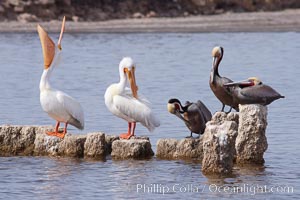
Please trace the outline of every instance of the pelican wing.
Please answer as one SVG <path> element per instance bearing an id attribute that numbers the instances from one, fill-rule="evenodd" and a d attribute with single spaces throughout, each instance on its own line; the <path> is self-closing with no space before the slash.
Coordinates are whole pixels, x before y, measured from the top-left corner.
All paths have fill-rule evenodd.
<path id="1" fill-rule="evenodd" d="M 113 97 L 113 101 L 115 106 L 118 111 L 124 115 L 129 119 L 132 121 L 139 122 L 144 126 L 150 131 L 152 132 L 154 129 L 160 125 L 159 120 L 155 118 L 150 107 L 144 102 L 139 99 L 134 98 L 132 95 L 124 94 L 122 95 L 116 95 Z M 148 102 L 150 101 L 145 101 Z"/>
<path id="2" fill-rule="evenodd" d="M 205 128 L 206 119 L 201 110 L 196 103 L 193 103 L 188 107 L 187 112 L 184 113 L 184 116 L 189 123 L 186 123 L 186 124 L 190 131 L 194 133 L 201 134 Z"/>
<path id="3" fill-rule="evenodd" d="M 279 98 L 281 95 L 272 88 L 270 86 L 266 85 L 254 85 L 256 86 L 246 87 L 242 89 L 241 90 L 241 94 L 249 98 L 251 98 L 256 99 L 256 98 L 260 99 L 265 97 L 268 98 Z"/>
<path id="4" fill-rule="evenodd" d="M 229 95 L 232 96 L 231 90 L 230 89 L 232 88 L 224 87 L 224 86 L 229 83 L 230 83 L 234 82 L 230 79 L 226 77 L 222 77 L 221 82 L 222 80 L 222 87 L 223 87 L 225 92 Z"/>
<path id="5" fill-rule="evenodd" d="M 69 123 L 74 126 L 80 129 L 83 129 L 84 127 L 84 115 L 83 110 L 80 104 L 74 99 L 70 96 L 64 93 L 59 91 L 56 96 L 59 102 L 62 106 L 65 111 L 70 115 L 70 118 L 68 122 Z"/>
<path id="6" fill-rule="evenodd" d="M 206 122 L 210 120 L 211 120 L 212 116 L 211 112 L 209 110 L 202 101 L 198 100 L 196 104 L 197 104 L 197 105 L 204 117 L 205 121 Z"/>
<path id="7" fill-rule="evenodd" d="M 139 101 L 151 108 L 151 106 L 152 106 L 150 101 L 143 95 L 139 93 L 138 96 Z M 132 94 L 132 92 L 130 88 L 126 87 L 124 93 L 124 94 L 130 98 L 131 98 L 135 99 Z"/>

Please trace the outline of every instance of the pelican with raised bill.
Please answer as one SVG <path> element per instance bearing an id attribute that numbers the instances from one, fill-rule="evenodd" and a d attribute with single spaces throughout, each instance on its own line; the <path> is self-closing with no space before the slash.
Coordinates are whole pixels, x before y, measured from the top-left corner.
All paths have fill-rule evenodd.
<path id="1" fill-rule="evenodd" d="M 237 82 L 235 82 L 224 84 L 224 86 L 229 88 L 231 91 L 233 95 L 234 100 L 236 104 L 255 104 L 268 105 L 274 101 L 281 98 L 285 97 L 281 95 L 271 87 L 262 83 L 257 77 L 251 77 L 246 80 Z"/>
<path id="2" fill-rule="evenodd" d="M 128 122 L 128 132 L 120 135 L 120 138 L 125 139 L 129 139 L 135 134 L 136 122 L 140 122 L 144 126 L 151 132 L 160 125 L 159 121 L 154 115 L 151 108 L 148 100 L 137 93 L 138 89 L 135 78 L 135 72 L 136 66 L 133 61 L 130 57 L 126 57 L 121 60 L 119 67 L 120 83 L 111 84 L 107 89 L 104 96 L 106 105 L 109 111 L 116 116 L 125 120 Z M 130 84 L 130 88 L 126 87 L 128 80 Z"/>
<path id="3" fill-rule="evenodd" d="M 61 42 L 63 37 L 63 33 L 65 28 L 65 16 L 62 23 L 61 31 L 57 45 L 56 45 L 48 35 L 46 31 L 38 24 L 37 29 L 40 39 L 43 53 L 44 61 L 44 70 L 40 82 L 40 102 L 43 109 L 50 117 L 57 121 L 54 132 L 45 132 L 49 135 L 58 137 L 63 139 L 67 131 L 67 125 L 70 124 L 74 126 L 79 129 L 84 129 L 84 117 L 83 110 L 81 106 L 75 99 L 61 91 L 55 89 L 51 87 L 50 81 L 50 77 L 53 70 L 59 63 L 61 54 Z M 59 132 L 59 127 L 60 123 L 65 123 L 65 126 L 63 132 Z"/>

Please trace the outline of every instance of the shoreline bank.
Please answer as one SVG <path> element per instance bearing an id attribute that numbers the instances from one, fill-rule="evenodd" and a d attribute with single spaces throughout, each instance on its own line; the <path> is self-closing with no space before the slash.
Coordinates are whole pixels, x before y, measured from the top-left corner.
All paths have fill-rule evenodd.
<path id="1" fill-rule="evenodd" d="M 227 13 L 218 15 L 200 16 L 169 18 L 154 18 L 132 19 L 111 20 L 95 22 L 79 22 L 67 21 L 66 26 L 66 32 L 69 33 L 168 33 L 194 33 L 217 32 L 287 32 L 291 31 L 298 32 L 300 31 L 300 9 L 290 9 L 288 10 L 273 12 L 262 12 L 240 13 Z M 37 22 L 22 22 L 12 21 L 10 22 L 0 22 L 0 33 L 20 33 L 24 32 L 28 33 L 36 31 Z M 51 21 L 39 23 L 49 32 L 59 32 L 61 23 L 60 21 Z"/>

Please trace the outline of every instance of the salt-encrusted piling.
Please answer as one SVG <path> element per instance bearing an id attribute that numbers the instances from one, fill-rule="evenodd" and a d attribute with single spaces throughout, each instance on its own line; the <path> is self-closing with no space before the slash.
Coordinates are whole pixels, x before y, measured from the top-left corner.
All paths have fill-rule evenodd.
<path id="1" fill-rule="evenodd" d="M 237 136 L 235 145 L 237 156 L 237 163 L 242 164 L 261 164 L 265 162 L 263 156 L 268 147 L 267 140 L 265 133 L 267 125 L 267 107 L 261 105 L 253 104 L 251 105 L 239 105 L 240 114 L 238 132 L 238 136 Z"/>
<path id="2" fill-rule="evenodd" d="M 236 122 L 237 125 L 239 122 L 239 113 L 233 112 L 231 112 L 227 114 L 224 112 L 216 112 L 212 117 L 211 121 L 217 123 L 217 124 L 221 124 L 226 121 L 232 121 Z"/>
<path id="3" fill-rule="evenodd" d="M 148 137 L 133 137 L 128 140 L 117 140 L 112 143 L 112 150 L 111 154 L 112 158 L 117 159 L 146 159 L 151 158 L 154 154 L 153 150 L 152 150 L 150 141 Z"/>
<path id="4" fill-rule="evenodd" d="M 32 126 L 13 126 L 5 125 L 0 127 L 0 156 L 16 156 L 20 155 L 25 156 L 58 156 L 80 158 L 104 159 L 107 154 L 111 152 L 111 143 L 120 138 L 117 136 L 107 136 L 103 133 L 90 133 L 86 135 L 77 135 L 67 134 L 64 139 L 56 138 L 58 137 L 49 136 L 44 133 L 47 131 L 51 131 L 54 127 Z"/>
<path id="5" fill-rule="evenodd" d="M 35 132 L 36 128 L 35 127 L 27 126 L 1 126 L 0 129 L 0 156 L 4 156 L 27 155 L 32 155 L 33 149 L 34 151 Z"/>
<path id="6" fill-rule="evenodd" d="M 54 156 L 58 156 L 58 145 L 62 140 L 62 139 L 55 137 L 48 136 L 44 133 L 47 131 L 52 131 L 52 127 L 34 127 L 35 140 L 34 141 L 34 148 L 32 154 L 31 152 L 32 155 L 41 156 L 48 156 L 46 155 Z"/>
<path id="7" fill-rule="evenodd" d="M 157 147 L 156 156 L 161 159 L 174 159 L 195 160 L 200 160 L 200 162 L 203 158 L 203 154 L 202 137 L 198 138 L 185 138 L 180 140 L 172 139 L 159 139 L 157 142 Z"/>
<path id="8" fill-rule="evenodd" d="M 259 105 L 240 105 L 240 113 L 231 113 L 227 114 L 222 112 L 215 113 L 211 121 L 207 123 L 204 135 L 199 138 L 185 138 L 181 140 L 171 139 L 161 139 L 157 141 L 157 157 L 161 159 L 185 159 L 202 160 L 202 170 L 204 174 L 226 174 L 231 172 L 234 159 L 239 164 L 261 164 L 264 162 L 263 155 L 268 146 L 265 133 L 267 125 L 267 107 Z M 67 134 L 64 139 L 46 135 L 45 132 L 53 129 L 53 127 L 31 126 L 13 126 L 5 125 L 0 127 L 0 156 L 35 155 L 40 156 L 63 156 L 79 158 L 104 159 L 110 152 L 113 159 L 146 159 L 151 158 L 154 154 L 148 137 L 134 137 L 129 140 L 120 140 L 118 136 L 110 135 L 106 135 L 100 132 L 83 135 L 77 135 Z"/>
<path id="9" fill-rule="evenodd" d="M 119 136 L 115 135 L 109 135 L 105 134 L 106 150 L 106 154 L 111 154 L 112 150 L 112 143 L 117 140 L 119 140 Z"/>
<path id="10" fill-rule="evenodd" d="M 239 117 L 237 113 L 224 114 L 226 113 L 216 112 L 211 121 L 206 124 L 206 128 L 203 137 L 203 149 L 202 172 L 205 174 L 229 174 L 232 172 L 233 164 L 235 153 L 235 141 L 237 134 L 237 130 L 238 126 L 235 120 Z"/>
<path id="11" fill-rule="evenodd" d="M 105 134 L 100 132 L 96 132 L 94 133 L 88 133 L 86 139 L 84 146 L 84 157 L 88 158 L 99 159 L 104 159 L 107 153 L 107 149 L 106 145 Z"/>
<path id="12" fill-rule="evenodd" d="M 66 134 L 65 138 L 64 139 L 56 138 L 58 137 L 49 136 L 44 133 L 48 131 L 53 129 L 50 127 L 41 127 L 35 126 L 37 127 L 34 127 L 35 138 L 34 143 L 34 149 L 32 155 L 39 156 L 60 156 L 67 157 L 82 158 L 84 155 L 84 147 L 86 139 L 86 135 L 78 135 Z"/>
<path id="13" fill-rule="evenodd" d="M 150 158 L 154 155 L 149 139 L 145 137 L 135 138 L 120 141 L 118 136 L 110 135 L 106 135 L 100 132 L 90 133 L 83 135 L 78 135 L 66 134 L 64 139 L 46 135 L 45 132 L 53 130 L 53 127 L 31 126 L 13 126 L 5 125 L 0 127 L 0 156 L 15 156 L 19 155 L 38 156 L 55 156 L 81 158 L 98 159 L 102 160 L 106 158 L 106 156 L 112 152 L 112 158 L 125 159 L 129 158 L 138 159 Z"/>

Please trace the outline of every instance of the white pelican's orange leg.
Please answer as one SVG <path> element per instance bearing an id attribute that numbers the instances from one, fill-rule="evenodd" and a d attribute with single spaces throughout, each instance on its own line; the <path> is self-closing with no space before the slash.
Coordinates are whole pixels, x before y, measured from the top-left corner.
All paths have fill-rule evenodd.
<path id="1" fill-rule="evenodd" d="M 128 122 L 128 133 L 120 134 L 119 138 L 120 137 L 122 139 L 130 139 L 131 136 L 134 136 L 135 126 L 136 128 L 136 122 L 131 122 L 133 123 Z"/>
<path id="2" fill-rule="evenodd" d="M 46 134 L 50 136 L 55 136 L 61 138 L 62 140 L 67 132 L 67 127 L 68 123 L 65 123 L 65 127 L 63 132 L 61 134 L 58 129 L 59 129 L 60 123 L 61 122 L 57 122 L 55 127 L 55 131 L 53 132 L 47 131 Z"/>
<path id="3" fill-rule="evenodd" d="M 60 124 L 61 123 L 57 121 L 55 128 L 55 131 L 54 132 L 48 131 L 46 133 L 47 135 L 52 136 L 56 136 L 57 135 Z"/>
<path id="4" fill-rule="evenodd" d="M 136 122 L 133 122 L 132 124 L 133 126 L 131 134 L 131 136 L 134 136 L 135 129 L 136 127 Z"/>
<path id="5" fill-rule="evenodd" d="M 68 123 L 65 123 L 64 131 L 61 133 L 57 132 L 56 136 L 62 139 L 64 138 L 66 133 L 67 133 L 67 127 Z"/>
<path id="6" fill-rule="evenodd" d="M 132 123 L 128 122 L 128 132 L 126 133 L 120 134 L 119 138 L 120 137 L 122 139 L 128 139 L 129 135 L 130 137 L 131 131 L 131 124 Z"/>

